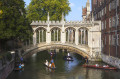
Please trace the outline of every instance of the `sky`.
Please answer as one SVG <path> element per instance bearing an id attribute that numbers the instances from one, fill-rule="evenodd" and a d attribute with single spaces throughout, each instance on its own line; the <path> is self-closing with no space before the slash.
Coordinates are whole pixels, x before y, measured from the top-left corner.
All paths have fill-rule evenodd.
<path id="1" fill-rule="evenodd" d="M 70 11 L 69 14 L 65 17 L 67 21 L 78 21 L 82 20 L 82 6 L 85 7 L 86 5 L 87 0 L 69 0 L 71 9 L 71 13 Z M 24 0 L 27 7 L 27 4 L 28 6 L 31 1 L 32 0 L 30 0 Z M 91 0 L 89 0 L 90 2 L 91 4 Z"/>

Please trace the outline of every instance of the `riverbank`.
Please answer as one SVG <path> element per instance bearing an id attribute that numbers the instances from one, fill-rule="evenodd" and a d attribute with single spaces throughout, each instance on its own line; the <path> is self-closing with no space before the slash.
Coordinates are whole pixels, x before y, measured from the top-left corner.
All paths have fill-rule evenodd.
<path id="1" fill-rule="evenodd" d="M 8 53 L 5 53 L 1 55 L 0 56 L 1 56 L 0 61 L 0 79 L 6 79 L 9 74 L 13 71 L 14 67 L 14 59 L 15 55 L 10 53 L 11 52 L 6 52 Z"/>
<path id="2" fill-rule="evenodd" d="M 15 49 L 15 51 L 4 51 L 1 53 L 0 54 L 0 79 L 6 79 L 11 72 L 12 72 L 14 68 L 15 63 L 14 59 L 15 61 L 15 54 L 16 54 L 20 57 L 24 56 L 25 54 L 33 50 L 34 49 L 36 49 L 31 46 L 26 46 L 28 47 L 24 46 L 23 48 Z M 14 53 L 11 53 L 12 52 Z"/>

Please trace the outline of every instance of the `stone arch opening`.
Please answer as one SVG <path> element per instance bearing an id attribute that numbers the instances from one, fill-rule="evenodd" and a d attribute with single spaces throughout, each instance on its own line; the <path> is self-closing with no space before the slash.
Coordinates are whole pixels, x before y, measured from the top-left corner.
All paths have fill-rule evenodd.
<path id="1" fill-rule="evenodd" d="M 75 33 L 76 29 L 72 27 L 69 27 L 65 29 L 66 35 L 66 42 L 69 43 L 75 43 Z"/>
<path id="2" fill-rule="evenodd" d="M 47 31 L 47 29 L 43 27 L 39 26 L 33 31 L 35 32 L 41 29 L 45 29 L 43 30 Z"/>
<path id="3" fill-rule="evenodd" d="M 51 41 L 54 42 L 60 42 L 61 40 L 61 29 L 57 27 L 55 27 L 50 30 L 51 32 Z"/>
<path id="4" fill-rule="evenodd" d="M 79 43 L 79 44 L 84 45 L 88 45 L 88 28 L 80 28 L 78 29 L 78 33 L 79 37 L 78 35 Z"/>
<path id="5" fill-rule="evenodd" d="M 57 29 L 61 30 L 61 27 L 60 29 L 57 25 L 56 27 L 53 27 L 49 30 L 52 31 L 53 29 Z"/>
<path id="6" fill-rule="evenodd" d="M 46 29 L 42 27 L 39 27 L 35 30 L 36 34 L 36 41 L 37 43 L 41 43 L 46 42 Z"/>

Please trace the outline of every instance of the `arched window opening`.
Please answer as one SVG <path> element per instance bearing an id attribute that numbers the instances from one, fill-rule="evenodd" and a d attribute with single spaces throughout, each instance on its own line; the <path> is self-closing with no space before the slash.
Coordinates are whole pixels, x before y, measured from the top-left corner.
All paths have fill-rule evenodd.
<path id="1" fill-rule="evenodd" d="M 46 41 L 46 30 L 44 28 L 40 28 L 36 31 L 36 35 L 37 37 L 36 36 L 37 40 L 36 38 L 37 43 L 47 42 Z"/>
<path id="2" fill-rule="evenodd" d="M 79 44 L 80 44 L 83 45 L 81 44 L 88 45 L 88 30 L 84 28 L 80 28 L 82 29 L 79 29 Z"/>
<path id="3" fill-rule="evenodd" d="M 53 28 L 51 31 L 51 41 L 54 42 L 59 42 L 61 38 L 61 32 L 59 28 Z"/>
<path id="4" fill-rule="evenodd" d="M 75 43 L 75 29 L 71 28 L 67 28 L 69 29 L 66 29 L 66 42 L 69 43 Z"/>

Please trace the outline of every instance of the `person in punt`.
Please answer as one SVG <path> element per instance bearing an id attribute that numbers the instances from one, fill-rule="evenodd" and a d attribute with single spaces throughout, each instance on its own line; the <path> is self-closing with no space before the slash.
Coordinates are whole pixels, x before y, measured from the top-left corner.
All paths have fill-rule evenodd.
<path id="1" fill-rule="evenodd" d="M 23 64 L 22 62 L 21 67 L 24 67 L 24 63 Z"/>
<path id="2" fill-rule="evenodd" d="M 51 59 L 53 57 L 53 53 L 51 51 L 50 56 L 51 54 Z"/>
<path id="3" fill-rule="evenodd" d="M 110 67 L 107 65 L 103 65 L 103 67 Z"/>
<path id="4" fill-rule="evenodd" d="M 68 57 L 70 56 L 69 52 L 68 55 L 67 53 Z"/>
<path id="5" fill-rule="evenodd" d="M 55 68 L 54 60 L 52 58 L 51 61 L 51 68 Z"/>
<path id="6" fill-rule="evenodd" d="M 67 57 L 67 60 L 71 60 L 71 58 L 69 57 Z"/>
<path id="7" fill-rule="evenodd" d="M 46 60 L 45 65 L 48 66 L 48 60 Z"/>
<path id="8" fill-rule="evenodd" d="M 85 61 L 88 66 L 88 57 L 85 57 Z"/>
<path id="9" fill-rule="evenodd" d="M 20 59 L 23 64 L 23 58 L 21 57 Z"/>
<path id="10" fill-rule="evenodd" d="M 19 67 L 20 70 L 22 67 L 20 62 Z"/>
<path id="11" fill-rule="evenodd" d="M 51 63 L 49 63 L 48 67 L 51 68 Z"/>
<path id="12" fill-rule="evenodd" d="M 100 65 L 96 64 L 94 65 L 97 67 Z"/>

